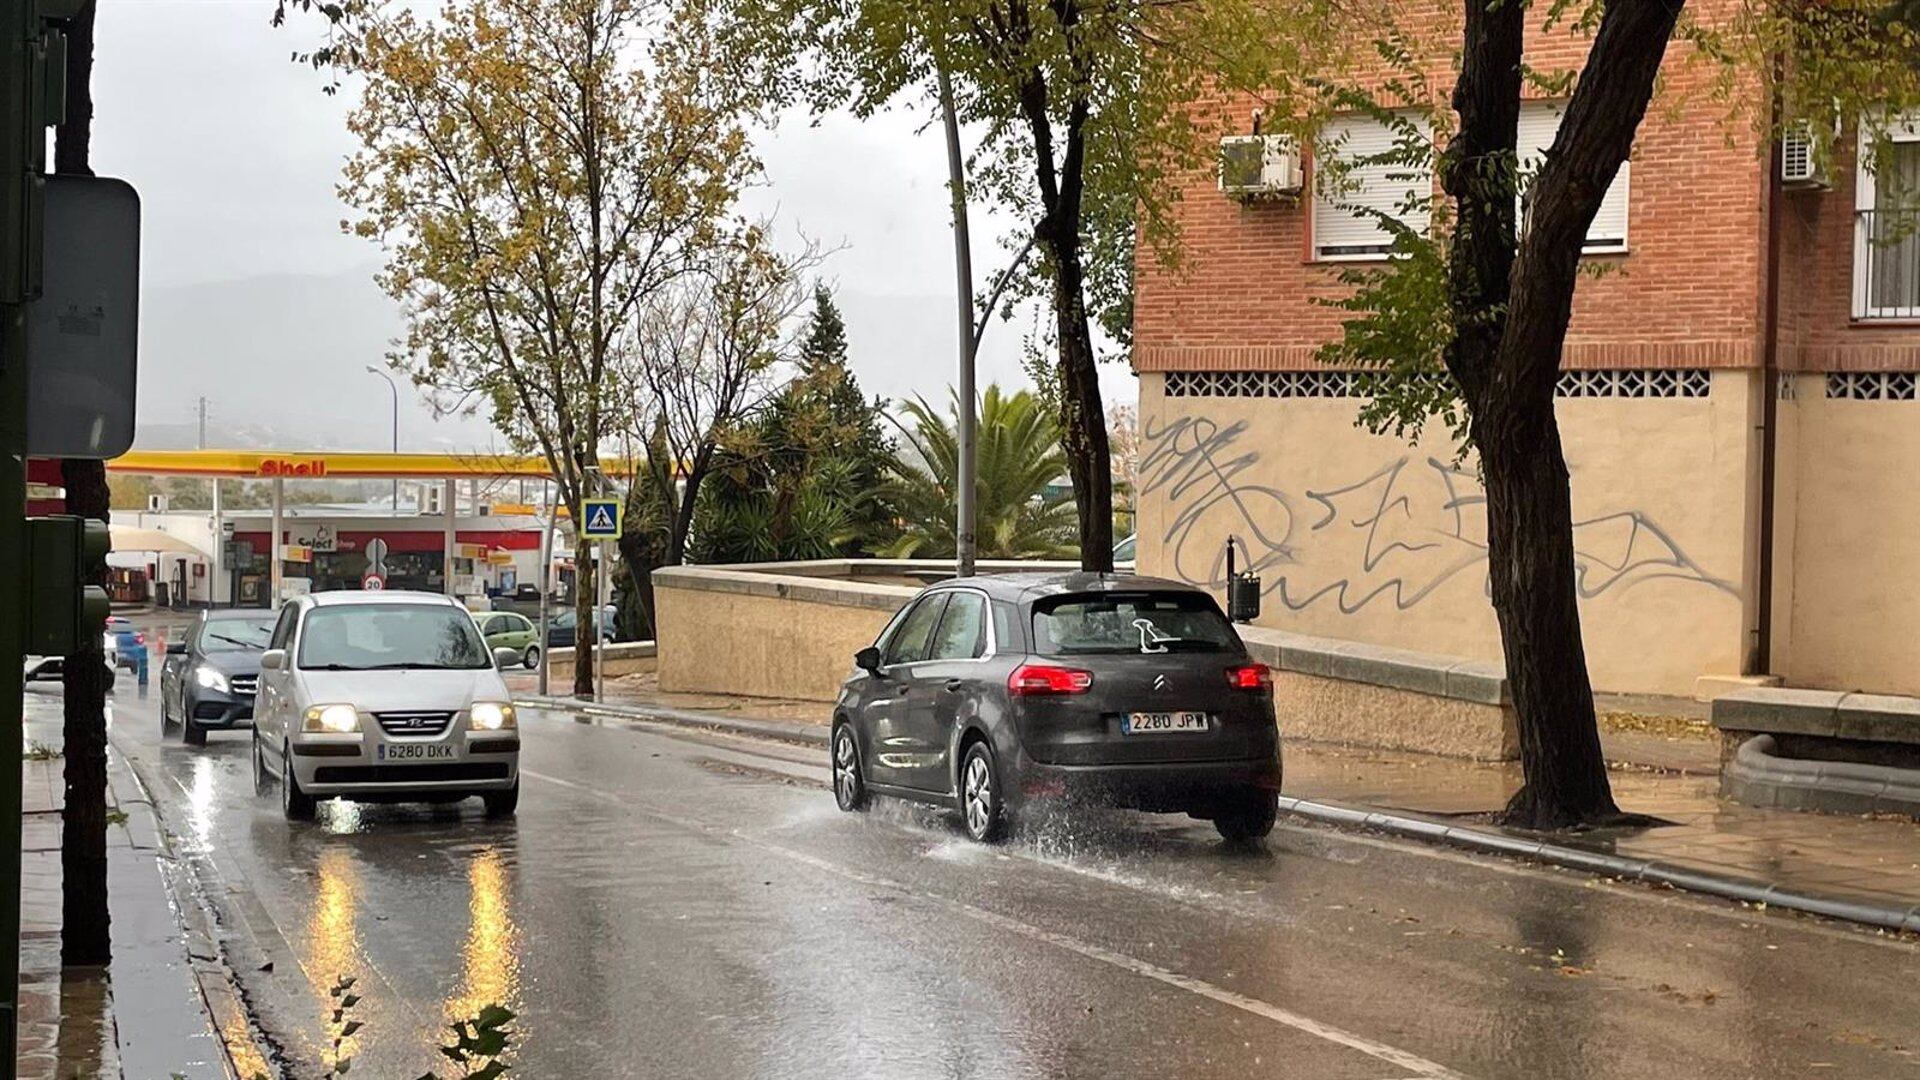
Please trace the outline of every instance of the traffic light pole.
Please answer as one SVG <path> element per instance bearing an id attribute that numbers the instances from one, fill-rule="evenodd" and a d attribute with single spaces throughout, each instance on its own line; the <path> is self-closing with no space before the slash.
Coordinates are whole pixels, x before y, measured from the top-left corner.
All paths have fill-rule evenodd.
<path id="1" fill-rule="evenodd" d="M 19 961 L 22 785 L 24 584 L 26 577 L 25 472 L 28 332 L 27 301 L 31 299 L 35 258 L 34 182 L 44 165 L 44 137 L 36 106 L 44 89 L 36 84 L 40 26 L 34 0 L 0 0 L 0 207 L 0 581 L 8 594 L 0 598 L 0 811 L 0 1015 L 0 1068 L 11 1077 L 15 1060 Z"/>

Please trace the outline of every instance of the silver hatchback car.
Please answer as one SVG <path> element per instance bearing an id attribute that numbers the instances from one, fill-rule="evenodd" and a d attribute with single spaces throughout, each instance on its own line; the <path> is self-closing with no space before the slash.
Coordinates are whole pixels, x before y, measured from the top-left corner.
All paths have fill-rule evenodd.
<path id="1" fill-rule="evenodd" d="M 519 736 L 514 707 L 498 666 L 519 660 L 490 653 L 469 611 L 448 597 L 425 593 L 352 591 L 313 594 L 288 602 L 281 612 L 262 658 L 253 743 L 255 786 L 262 794 L 277 780 L 288 819 L 311 818 L 317 799 L 333 797 L 382 802 L 448 802 L 479 795 L 489 816 L 511 815 L 517 806 Z"/>

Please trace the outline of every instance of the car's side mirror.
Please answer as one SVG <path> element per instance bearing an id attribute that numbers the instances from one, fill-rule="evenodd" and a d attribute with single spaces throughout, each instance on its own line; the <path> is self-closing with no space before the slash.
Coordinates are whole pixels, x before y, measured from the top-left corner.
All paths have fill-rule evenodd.
<path id="1" fill-rule="evenodd" d="M 166 655 L 171 656 L 185 656 L 189 650 L 185 642 L 176 642 L 168 645 L 166 649 Z"/>
<path id="2" fill-rule="evenodd" d="M 1260 577 L 1253 573 L 1249 572 L 1233 576 L 1228 582 L 1228 618 L 1234 623 L 1249 623 L 1258 619 L 1261 612 L 1262 590 Z"/>
<path id="3" fill-rule="evenodd" d="M 522 653 L 512 648 L 501 647 L 492 649 L 492 657 L 494 665 L 497 669 L 503 669 L 520 664 L 522 660 Z"/>
<path id="4" fill-rule="evenodd" d="M 860 670 L 877 675 L 881 671 L 882 657 L 880 650 L 873 646 L 868 646 L 855 653 L 854 660 L 856 665 Z"/>
<path id="5" fill-rule="evenodd" d="M 268 649 L 260 656 L 260 666 L 262 670 L 280 670 L 285 666 L 286 654 L 284 649 Z"/>

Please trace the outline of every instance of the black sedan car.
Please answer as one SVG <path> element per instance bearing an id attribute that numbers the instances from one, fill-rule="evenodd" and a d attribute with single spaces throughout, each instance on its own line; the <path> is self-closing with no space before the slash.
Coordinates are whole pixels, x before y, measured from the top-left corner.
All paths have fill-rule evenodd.
<path id="1" fill-rule="evenodd" d="M 873 646 L 861 651 L 836 705 L 830 750 L 837 802 L 845 810 L 861 809 L 873 792 L 957 809 L 973 839 L 987 842 L 1003 835 L 1022 808 L 1038 798 L 1085 798 L 1149 812 L 1182 812 L 1212 821 L 1223 837 L 1240 842 L 1264 837 L 1273 827 L 1282 768 L 1269 669 L 1255 662 L 1211 595 L 1182 584 L 1142 576 L 1079 574 L 987 576 L 946 581 L 927 588 L 895 617 Z"/>
<path id="2" fill-rule="evenodd" d="M 176 725 L 181 726 L 185 743 L 203 746 L 209 729 L 251 725 L 260 669 L 259 661 L 273 629 L 275 614 L 271 611 L 238 609 L 203 612 L 195 621 L 184 640 L 169 646 L 161 673 L 162 738 Z"/>

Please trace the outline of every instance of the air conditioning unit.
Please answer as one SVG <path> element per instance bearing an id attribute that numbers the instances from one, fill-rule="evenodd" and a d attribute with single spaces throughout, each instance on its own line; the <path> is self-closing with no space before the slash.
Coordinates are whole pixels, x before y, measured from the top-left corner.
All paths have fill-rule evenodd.
<path id="1" fill-rule="evenodd" d="M 1781 180 L 1784 187 L 1795 189 L 1825 189 L 1829 183 L 1811 122 L 1802 121 L 1786 129 L 1781 138 Z"/>
<path id="2" fill-rule="evenodd" d="M 1219 186 L 1223 193 L 1243 199 L 1297 194 L 1303 185 L 1300 155 L 1292 139 L 1284 135 L 1227 136 L 1221 140 Z"/>

